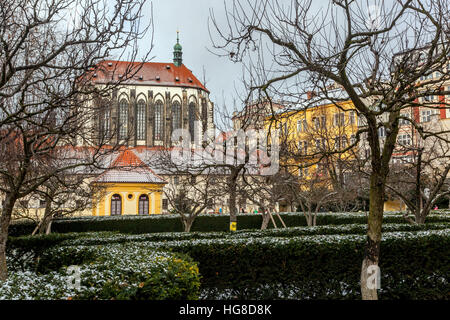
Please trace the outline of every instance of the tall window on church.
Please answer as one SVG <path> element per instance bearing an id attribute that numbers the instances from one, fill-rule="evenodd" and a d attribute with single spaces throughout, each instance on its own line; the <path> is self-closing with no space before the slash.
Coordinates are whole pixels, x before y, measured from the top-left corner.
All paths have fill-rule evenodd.
<path id="1" fill-rule="evenodd" d="M 144 100 L 140 99 L 137 104 L 136 117 L 136 127 L 137 125 L 136 132 L 137 137 L 136 135 L 137 140 L 145 140 L 146 126 L 146 119 L 145 115 L 146 105 Z"/>
<path id="2" fill-rule="evenodd" d="M 194 142 L 194 138 L 196 114 L 196 107 L 195 103 L 191 102 L 189 105 L 189 131 L 191 138 L 191 142 Z"/>
<path id="3" fill-rule="evenodd" d="M 110 119 L 111 115 L 110 110 L 109 108 L 105 110 L 104 115 L 104 129 L 105 137 L 110 137 Z"/>
<path id="4" fill-rule="evenodd" d="M 178 101 L 174 101 L 172 107 L 172 130 L 178 129 L 181 128 L 181 106 L 179 102 Z"/>
<path id="5" fill-rule="evenodd" d="M 122 99 L 119 104 L 119 122 L 118 120 L 119 126 L 119 139 L 126 139 L 127 137 L 128 127 L 127 129 L 128 121 L 128 103 L 126 99 Z"/>
<path id="6" fill-rule="evenodd" d="M 110 110 L 111 109 L 107 108 L 102 112 L 100 119 L 100 124 L 99 122 L 100 127 L 100 131 L 99 136 L 100 140 L 108 139 L 111 136 L 110 131 Z"/>
<path id="7" fill-rule="evenodd" d="M 202 104 L 202 125 L 203 133 L 206 132 L 207 128 L 207 106 L 206 101 L 203 101 Z"/>
<path id="8" fill-rule="evenodd" d="M 158 100 L 155 105 L 154 114 L 155 112 L 154 119 L 155 141 L 156 140 L 162 140 L 163 132 L 163 106 L 162 101 Z"/>

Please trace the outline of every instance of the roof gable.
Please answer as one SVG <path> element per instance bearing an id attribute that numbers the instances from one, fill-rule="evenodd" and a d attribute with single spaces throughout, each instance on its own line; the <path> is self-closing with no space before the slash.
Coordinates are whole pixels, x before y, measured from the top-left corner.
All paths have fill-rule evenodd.
<path id="1" fill-rule="evenodd" d="M 134 62 L 107 60 L 99 63 L 95 71 L 91 71 L 96 75 L 91 79 L 97 83 L 103 83 L 120 80 L 122 75 L 126 75 L 130 78 L 123 80 L 123 84 L 131 84 L 136 85 L 140 84 L 145 85 L 150 85 L 173 86 L 198 88 L 210 93 L 205 87 L 183 63 L 181 66 L 176 66 L 172 63 L 142 62 Z"/>
<path id="2" fill-rule="evenodd" d="M 110 168 L 98 176 L 95 180 L 96 182 L 105 183 L 166 183 L 165 180 L 158 175 L 146 164 L 130 149 L 126 149 L 120 153 L 118 157 L 114 160 Z"/>

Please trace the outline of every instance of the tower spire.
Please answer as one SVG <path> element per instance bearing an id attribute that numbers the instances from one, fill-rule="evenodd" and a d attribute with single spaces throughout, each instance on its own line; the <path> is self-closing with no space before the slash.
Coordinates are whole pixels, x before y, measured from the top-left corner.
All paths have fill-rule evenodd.
<path id="1" fill-rule="evenodd" d="M 182 47 L 179 43 L 179 32 L 177 29 L 177 42 L 174 47 L 174 53 L 173 51 L 174 58 L 173 56 L 174 65 L 178 67 L 182 65 Z"/>

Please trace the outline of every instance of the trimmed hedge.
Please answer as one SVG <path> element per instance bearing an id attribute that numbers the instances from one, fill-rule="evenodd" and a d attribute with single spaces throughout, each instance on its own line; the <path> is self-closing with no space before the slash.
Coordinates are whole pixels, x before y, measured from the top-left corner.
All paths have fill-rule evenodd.
<path id="1" fill-rule="evenodd" d="M 202 239 L 239 238 L 258 238 L 271 236 L 280 237 L 293 237 L 310 235 L 355 234 L 365 234 L 367 230 L 367 225 L 361 224 L 350 224 L 346 225 L 330 225 L 311 227 L 298 227 L 262 230 L 243 230 L 231 233 L 229 232 L 193 232 L 187 233 L 181 232 L 140 234 L 136 235 L 122 234 L 115 232 L 56 233 L 47 235 L 26 236 L 18 237 L 10 237 L 6 246 L 12 263 L 16 259 L 20 263 L 23 259 L 20 255 L 30 255 L 39 256 L 43 252 L 49 248 L 60 244 L 64 246 L 93 245 L 102 245 L 120 243 L 155 241 L 174 241 Z M 400 224 L 387 224 L 383 225 L 383 232 L 406 231 L 439 230 L 450 228 L 450 222 L 442 222 L 440 223 L 430 223 L 422 225 Z M 11 253 L 14 249 L 14 255 Z"/>
<path id="2" fill-rule="evenodd" d="M 364 235 L 318 235 L 289 238 L 275 238 L 207 239 L 165 242 L 143 242 L 136 245 L 163 249 L 186 253 L 198 262 L 202 278 L 203 298 L 276 299 L 360 299 L 359 276 L 366 238 Z M 435 231 L 403 232 L 384 233 L 381 247 L 380 265 L 382 277 L 379 295 L 380 299 L 449 299 L 450 251 L 450 229 Z"/>
<path id="3" fill-rule="evenodd" d="M 183 231 L 182 223 L 178 215 L 153 215 L 149 216 L 130 216 L 108 217 L 82 217 L 76 218 L 56 219 L 52 224 L 52 230 L 57 233 L 80 232 L 107 231 L 117 231 L 123 233 L 129 233 L 136 234 L 160 232 L 179 232 Z M 197 217 L 192 226 L 191 231 L 200 231 L 204 232 L 213 231 L 228 231 L 229 227 L 229 215 L 221 215 L 205 214 Z M 367 223 L 367 218 L 365 214 L 361 213 L 319 213 L 317 217 L 317 225 L 363 224 Z M 255 229 L 259 229 L 263 218 L 258 214 L 240 214 L 238 217 L 238 230 Z M 302 226 L 306 226 L 306 220 L 303 213 L 280 213 L 287 226 L 291 227 Z M 15 222 L 10 227 L 10 236 L 18 236 L 30 234 L 33 227 L 32 222 Z M 393 213 L 384 215 L 384 223 L 407 223 L 401 215 Z M 427 219 L 427 223 L 436 222 L 450 221 L 450 215 L 440 214 L 442 215 L 430 215 Z M 274 218 L 278 226 L 282 226 L 277 217 Z M 274 227 L 269 222 L 269 228 Z"/>
<path id="4" fill-rule="evenodd" d="M 202 277 L 202 298 L 277 299 L 360 299 L 359 277 L 365 242 L 365 235 L 359 234 L 341 235 L 346 232 L 364 230 L 366 226 L 353 225 L 349 226 L 327 226 L 311 228 L 296 228 L 250 232 L 194 234 L 171 234 L 129 235 L 111 235 L 104 237 L 83 237 L 77 240 L 62 241 L 57 247 L 68 248 L 75 243 L 95 246 L 105 242 L 134 242 L 133 247 L 158 249 L 187 254 L 199 263 L 200 273 Z M 449 299 L 448 288 L 448 277 L 450 273 L 450 229 L 412 232 L 397 232 L 393 230 L 419 230 L 424 227 L 404 224 L 384 226 L 380 266 L 382 275 L 380 295 L 380 299 Z M 332 232 L 336 233 L 325 235 L 304 235 L 316 232 Z M 448 224 L 424 225 L 439 228 L 448 226 Z M 182 240 L 182 236 L 192 236 L 200 237 Z M 164 242 L 157 236 L 167 236 Z"/>
<path id="5" fill-rule="evenodd" d="M 279 299 L 360 299 L 359 276 L 365 241 L 365 234 L 343 234 L 350 231 L 360 233 L 366 226 L 356 225 L 342 225 L 333 227 L 297 228 L 248 232 L 200 234 L 193 233 L 134 235 L 103 234 L 99 236 L 83 234 L 66 234 L 54 235 L 52 239 L 30 240 L 29 250 L 45 243 L 48 249 L 42 251 L 36 271 L 45 273 L 35 279 L 30 289 L 39 299 L 62 297 L 55 284 L 44 292 L 36 284 L 44 285 L 46 280 L 61 285 L 65 266 L 74 262 L 87 266 L 90 271 L 85 274 L 89 283 L 95 284 L 95 295 L 91 295 L 86 291 L 74 298 L 97 299 L 115 298 L 126 299 L 144 298 L 137 293 L 136 282 L 122 293 L 123 288 L 119 279 L 127 275 L 128 270 L 146 270 L 141 265 L 137 268 L 134 263 L 148 263 L 148 257 L 156 250 L 169 251 L 188 255 L 198 262 L 202 279 L 202 298 Z M 382 275 L 380 299 L 449 299 L 448 288 L 448 277 L 450 273 L 450 229 L 412 232 L 392 232 L 396 230 L 419 230 L 424 227 L 405 224 L 384 225 L 380 267 Z M 101 269 L 89 265 L 91 249 L 101 256 L 109 254 L 108 250 L 115 250 L 120 261 L 108 258 L 95 262 Z M 6 296 L 21 297 L 26 294 L 30 297 L 29 291 L 19 293 L 17 288 L 28 278 L 19 272 L 12 277 L 14 292 Z M 110 285 L 104 286 L 105 281 L 97 283 L 110 270 L 117 270 Z M 11 244 L 25 244 L 29 237 L 11 240 Z M 336 232 L 328 235 L 307 235 L 315 232 Z M 449 224 L 428 224 L 424 226 L 438 228 Z M 195 239 L 181 240 L 183 236 L 199 236 Z M 4 288 L 0 292 L 0 297 L 5 297 Z M 190 288 L 194 288 L 196 281 L 192 280 Z M 108 239 L 107 246 L 99 245 Z M 72 246 L 76 243 L 90 246 Z M 127 242 L 119 245 L 113 242 Z M 18 277 L 23 280 L 13 280 Z M 212 235 L 210 239 L 204 238 Z"/>
<path id="6" fill-rule="evenodd" d="M 60 242 L 58 241 L 62 245 L 102 245 L 116 243 L 159 241 L 164 242 L 203 239 L 220 239 L 225 238 L 229 239 L 248 238 L 277 237 L 287 237 L 285 238 L 312 235 L 331 235 L 335 234 L 339 235 L 348 234 L 365 234 L 368 226 L 360 224 L 350 224 L 350 225 L 303 227 L 296 227 L 290 228 L 248 231 L 226 232 L 212 232 L 172 233 L 161 233 L 134 235 L 118 234 L 109 234 L 105 233 L 96 235 L 85 236 Z M 421 225 L 399 224 L 387 224 L 383 226 L 383 232 L 406 231 L 439 230 L 450 228 L 450 223 L 436 223 L 432 224 Z"/>
<path id="7" fill-rule="evenodd" d="M 94 300 L 103 299 L 138 300 L 183 299 L 197 299 L 199 294 L 200 278 L 197 265 L 187 255 L 169 253 L 146 248 L 123 244 L 114 246 L 66 247 L 54 247 L 43 252 L 37 261 L 33 259 L 27 266 L 31 266 L 34 260 L 36 272 L 29 270 L 23 271 L 13 270 L 5 283 L 0 284 L 0 299 L 70 299 L 85 299 Z M 80 265 L 80 288 L 69 288 L 67 267 L 70 265 Z"/>

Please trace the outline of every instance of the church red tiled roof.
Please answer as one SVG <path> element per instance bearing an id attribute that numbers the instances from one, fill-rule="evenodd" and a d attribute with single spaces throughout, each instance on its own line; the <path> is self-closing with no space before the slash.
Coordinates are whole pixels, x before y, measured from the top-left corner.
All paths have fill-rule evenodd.
<path id="1" fill-rule="evenodd" d="M 206 88 L 183 63 L 181 66 L 176 66 L 172 63 L 142 62 L 131 62 L 123 61 L 105 60 L 98 64 L 97 67 L 90 71 L 92 80 L 96 83 L 106 83 L 106 82 L 122 80 L 124 84 L 170 86 L 198 88 L 210 92 Z M 121 79 L 124 75 L 126 79 Z"/>
<path id="2" fill-rule="evenodd" d="M 158 175 L 147 165 L 130 149 L 121 151 L 117 158 L 113 162 L 109 169 L 98 176 L 95 180 L 101 183 L 158 183 L 162 184 L 166 183 L 163 178 Z"/>
<path id="3" fill-rule="evenodd" d="M 112 164 L 112 167 L 147 167 L 147 166 L 134 152 L 129 149 L 125 149 L 127 150 L 122 151 Z"/>

